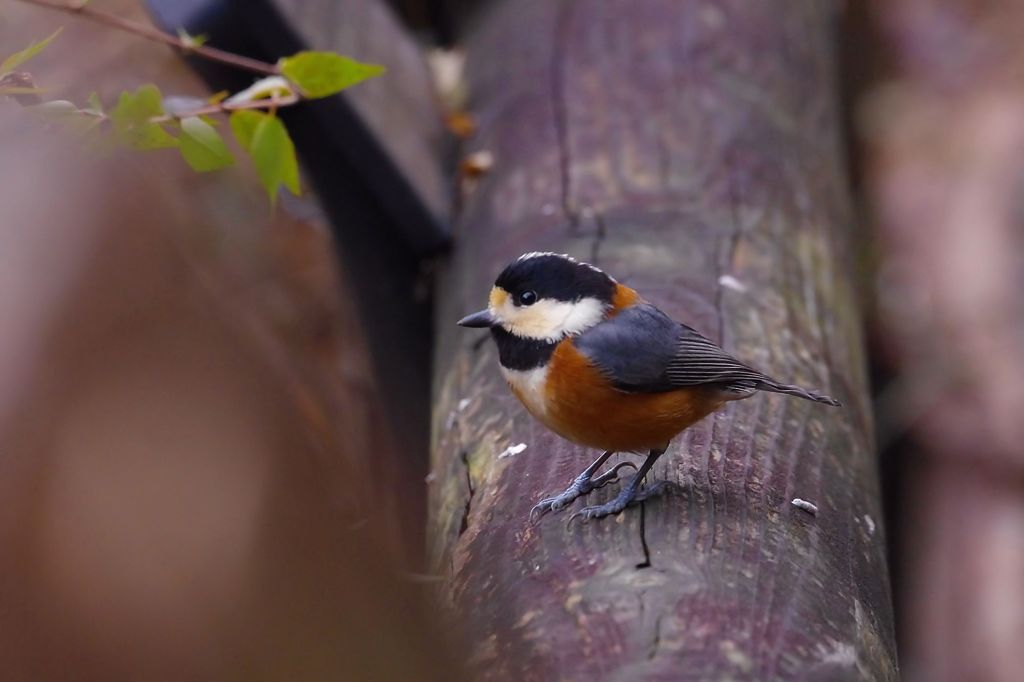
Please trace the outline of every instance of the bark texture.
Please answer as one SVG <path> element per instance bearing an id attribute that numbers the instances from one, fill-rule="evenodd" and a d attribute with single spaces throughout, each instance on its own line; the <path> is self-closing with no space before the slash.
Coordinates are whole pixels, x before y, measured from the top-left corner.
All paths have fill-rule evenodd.
<path id="1" fill-rule="evenodd" d="M 812 0 L 782 4 L 509 0 L 497 3 L 470 37 L 467 59 L 471 108 L 481 127 L 472 149 L 492 152 L 494 167 L 469 190 L 457 228 L 457 249 L 440 290 L 430 522 L 433 562 L 448 577 L 447 592 L 473 639 L 472 659 L 481 679 L 896 679 L 895 653 L 860 325 L 852 280 L 852 224 L 837 126 L 831 7 Z M 562 441 L 530 418 L 503 384 L 491 340 L 453 326 L 459 316 L 481 306 L 496 273 L 512 258 L 530 249 L 563 251 L 594 263 L 739 356 L 783 380 L 823 389 L 845 403 L 841 410 L 768 394 L 735 404 L 682 434 L 655 467 L 651 478 L 676 482 L 678 490 L 617 517 L 566 528 L 564 514 L 531 523 L 527 513 L 538 498 L 560 490 L 598 454 Z M 797 496 L 818 505 L 817 517 L 790 505 Z M 607 501 L 617 485 L 592 493 L 590 502 Z"/>

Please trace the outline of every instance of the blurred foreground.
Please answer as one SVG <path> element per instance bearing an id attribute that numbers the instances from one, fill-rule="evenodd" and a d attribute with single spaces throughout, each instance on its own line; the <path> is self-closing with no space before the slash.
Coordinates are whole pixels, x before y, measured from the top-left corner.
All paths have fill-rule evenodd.
<path id="1" fill-rule="evenodd" d="M 413 572 L 418 551 L 400 542 L 401 495 L 393 490 L 392 446 L 383 427 L 360 333 L 335 268 L 330 238 L 311 198 L 271 212 L 249 167 L 204 177 L 190 172 L 173 153 L 103 157 L 81 153 L 71 138 L 44 128 L 11 103 L 0 110 L 0 320 L 0 576 L 0 679 L 9 680 L 84 679 L 453 679 L 438 631 Z M 6 52 L 66 24 L 60 40 L 31 64 L 40 84 L 80 102 L 94 88 L 109 102 L 121 89 L 156 80 L 168 93 L 202 95 L 205 91 L 173 54 L 159 47 L 53 14 L 5 6 L 0 41 Z M 120 2 L 123 11 L 143 19 L 134 3 Z"/>

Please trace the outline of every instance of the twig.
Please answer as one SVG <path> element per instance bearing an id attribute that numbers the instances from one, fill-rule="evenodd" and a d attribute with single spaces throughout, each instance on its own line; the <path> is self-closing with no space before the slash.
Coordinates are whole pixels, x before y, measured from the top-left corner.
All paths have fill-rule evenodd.
<path id="1" fill-rule="evenodd" d="M 157 42 L 170 46 L 179 50 L 246 70 L 267 75 L 278 75 L 280 71 L 276 65 L 246 57 L 208 46 L 187 44 L 183 39 L 150 26 L 132 21 L 94 9 L 84 4 L 77 5 L 56 0 L 17 0 L 24 3 L 80 16 L 95 22 Z"/>
<path id="2" fill-rule="evenodd" d="M 302 100 L 298 95 L 291 95 L 283 98 L 274 97 L 269 99 L 252 100 L 234 103 L 221 102 L 190 111 L 167 114 L 149 120 L 155 123 L 160 123 L 178 119 L 222 113 L 229 113 L 240 110 L 252 110 L 265 109 L 275 114 L 278 108 L 294 105 Z"/>
<path id="3" fill-rule="evenodd" d="M 187 118 L 217 114 L 229 114 L 236 111 L 245 110 L 267 110 L 274 114 L 277 108 L 294 105 L 302 101 L 301 97 L 293 95 L 284 98 L 252 100 L 243 102 L 231 103 L 218 103 L 196 109 L 160 115 L 146 120 L 150 123 L 160 124 Z M 97 119 L 101 122 L 109 121 L 110 117 L 107 113 L 91 109 L 78 109 L 76 113 Z M 29 106 L 38 102 L 23 103 L 23 106 Z"/>

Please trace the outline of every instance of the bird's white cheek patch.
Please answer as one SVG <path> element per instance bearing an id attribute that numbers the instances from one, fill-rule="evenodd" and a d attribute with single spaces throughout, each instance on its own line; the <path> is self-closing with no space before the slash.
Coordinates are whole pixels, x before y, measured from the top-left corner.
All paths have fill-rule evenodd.
<path id="1" fill-rule="evenodd" d="M 544 366 L 528 370 L 513 370 L 502 367 L 502 371 L 511 388 L 531 413 L 539 418 L 544 415 L 547 409 L 545 399 L 545 386 L 548 368 Z"/>
<path id="2" fill-rule="evenodd" d="M 511 333 L 521 337 L 541 340 L 556 341 L 566 336 L 580 333 L 601 321 L 605 314 L 607 305 L 595 298 L 585 298 L 578 301 L 570 302 L 542 299 L 532 306 L 524 307 L 516 307 L 507 301 L 501 315 Z"/>

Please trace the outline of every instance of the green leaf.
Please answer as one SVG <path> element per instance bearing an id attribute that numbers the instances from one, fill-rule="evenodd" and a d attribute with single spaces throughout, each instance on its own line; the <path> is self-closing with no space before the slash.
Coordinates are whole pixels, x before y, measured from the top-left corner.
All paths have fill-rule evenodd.
<path id="1" fill-rule="evenodd" d="M 110 118 L 114 127 L 115 136 L 122 142 L 136 149 L 148 150 L 178 146 L 178 141 L 165 130 L 162 125 L 151 120 L 164 114 L 160 92 L 156 85 L 148 84 L 139 87 L 135 92 L 122 92 L 116 105 L 110 112 Z"/>
<path id="2" fill-rule="evenodd" d="M 250 110 L 238 110 L 231 114 L 229 120 L 229 124 L 238 143 L 246 152 L 250 151 L 253 137 L 258 126 L 267 115 L 258 111 Z"/>
<path id="3" fill-rule="evenodd" d="M 239 110 L 232 113 L 229 119 L 229 124 L 238 143 L 252 158 L 258 174 L 272 204 L 276 203 L 278 187 L 283 184 L 295 195 L 300 194 L 298 168 L 293 144 L 283 123 L 277 118 L 267 113 L 254 110 Z"/>
<path id="4" fill-rule="evenodd" d="M 119 137 L 121 141 L 138 150 L 147 151 L 165 148 L 172 148 L 178 145 L 178 140 L 171 135 L 160 124 L 151 123 L 135 126 L 123 132 Z"/>
<path id="5" fill-rule="evenodd" d="M 252 158 L 258 174 L 272 205 L 276 204 L 279 185 L 283 185 L 295 195 L 299 194 L 299 181 L 298 166 L 292 141 L 283 123 L 276 117 L 265 113 L 253 111 L 238 111 L 231 115 L 231 127 L 241 146 L 247 150 Z"/>
<path id="6" fill-rule="evenodd" d="M 55 32 L 48 37 L 42 40 L 32 44 L 23 50 L 12 55 L 5 59 L 0 65 L 0 74 L 10 72 L 36 55 L 48 46 L 61 32 L 63 28 L 58 28 Z"/>
<path id="7" fill-rule="evenodd" d="M 332 95 L 367 79 L 378 76 L 385 72 L 385 66 L 361 63 L 348 57 L 330 52 L 302 51 L 279 62 L 282 74 L 299 87 L 307 98 L 315 99 Z"/>
<path id="8" fill-rule="evenodd" d="M 257 127 L 253 135 L 250 152 L 259 175 L 272 205 L 276 203 L 278 186 L 283 184 L 294 196 L 300 194 L 298 165 L 292 141 L 283 123 L 274 116 L 266 115 Z"/>
<path id="9" fill-rule="evenodd" d="M 118 102 L 110 114 L 115 126 L 126 127 L 148 122 L 153 118 L 164 115 L 161 93 L 155 85 L 147 84 L 141 86 L 134 92 L 124 91 L 120 94 Z"/>
<path id="10" fill-rule="evenodd" d="M 216 129 L 197 117 L 189 117 L 181 120 L 181 128 L 182 134 L 179 140 L 179 150 L 185 160 L 194 171 L 205 172 L 217 170 L 230 166 L 234 163 L 234 159 Z"/>

